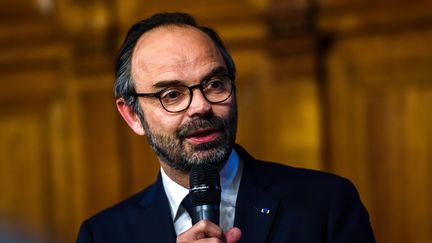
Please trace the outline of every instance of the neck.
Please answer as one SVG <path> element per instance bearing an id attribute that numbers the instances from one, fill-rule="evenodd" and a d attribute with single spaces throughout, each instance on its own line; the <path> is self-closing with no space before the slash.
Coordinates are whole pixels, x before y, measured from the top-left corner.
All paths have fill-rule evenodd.
<path id="1" fill-rule="evenodd" d="M 189 189 L 189 173 L 187 172 L 182 171 L 174 169 L 166 164 L 162 162 L 161 161 L 161 166 L 168 177 L 175 182 L 185 188 Z"/>

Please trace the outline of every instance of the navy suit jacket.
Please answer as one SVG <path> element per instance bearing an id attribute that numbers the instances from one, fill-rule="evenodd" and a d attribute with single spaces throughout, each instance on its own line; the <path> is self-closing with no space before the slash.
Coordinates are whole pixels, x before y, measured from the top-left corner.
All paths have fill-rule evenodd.
<path id="1" fill-rule="evenodd" d="M 244 168 L 237 199 L 234 225 L 242 230 L 241 242 L 290 242 L 313 243 L 325 242 L 330 243 L 366 243 L 375 242 L 366 209 L 362 204 L 355 188 L 347 179 L 327 173 L 304 169 L 295 168 L 274 163 L 256 160 L 237 144 L 235 148 L 244 164 Z M 124 242 L 132 243 L 137 242 L 175 242 L 176 236 L 167 198 L 161 180 L 160 175 L 154 184 L 126 200 L 93 216 L 82 224 L 78 236 L 77 243 L 91 242 L 95 243 Z"/>

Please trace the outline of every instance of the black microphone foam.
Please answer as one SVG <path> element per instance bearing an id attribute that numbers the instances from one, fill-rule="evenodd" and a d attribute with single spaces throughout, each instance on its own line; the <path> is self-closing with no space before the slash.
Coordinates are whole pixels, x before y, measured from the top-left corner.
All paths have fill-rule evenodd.
<path id="1" fill-rule="evenodd" d="M 190 173 L 190 186 L 189 193 L 193 206 L 194 211 L 192 217 L 192 223 L 194 224 L 203 219 L 211 221 L 216 224 L 219 224 L 219 208 L 221 197 L 221 192 L 219 171 L 217 169 L 214 165 L 206 164 L 200 164 L 192 166 Z"/>

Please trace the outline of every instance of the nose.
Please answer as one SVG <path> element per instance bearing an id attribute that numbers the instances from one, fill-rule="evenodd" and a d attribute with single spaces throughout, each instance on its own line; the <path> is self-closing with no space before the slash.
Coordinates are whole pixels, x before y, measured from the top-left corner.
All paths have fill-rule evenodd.
<path id="1" fill-rule="evenodd" d="M 206 99 L 202 93 L 200 89 L 194 89 L 192 94 L 192 98 L 191 103 L 188 109 L 187 110 L 188 115 L 191 117 L 196 116 L 200 116 L 208 114 L 211 110 L 211 105 Z"/>

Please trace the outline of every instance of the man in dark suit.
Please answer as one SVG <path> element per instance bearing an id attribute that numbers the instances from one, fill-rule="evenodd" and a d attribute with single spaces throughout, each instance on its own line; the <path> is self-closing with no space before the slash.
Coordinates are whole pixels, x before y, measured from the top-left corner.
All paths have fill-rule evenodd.
<path id="1" fill-rule="evenodd" d="M 163 13 L 157 14 L 134 25 L 129 31 L 117 60 L 115 90 L 117 108 L 124 119 L 136 134 L 145 136 L 158 158 L 161 168 L 159 176 L 155 183 L 132 197 L 84 221 L 79 233 L 77 242 L 199 242 L 327 242 L 332 243 L 375 242 L 367 213 L 353 185 L 347 180 L 337 176 L 321 172 L 295 168 L 256 160 L 235 142 L 237 123 L 237 113 L 235 83 L 235 64 L 217 34 L 209 28 L 198 26 L 191 16 L 181 13 Z M 222 191 L 220 209 L 220 225 L 204 220 L 192 225 L 190 216 L 181 203 L 188 193 L 190 168 L 195 164 L 212 164 L 219 169 Z"/>

